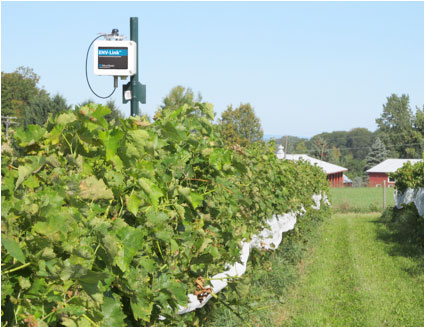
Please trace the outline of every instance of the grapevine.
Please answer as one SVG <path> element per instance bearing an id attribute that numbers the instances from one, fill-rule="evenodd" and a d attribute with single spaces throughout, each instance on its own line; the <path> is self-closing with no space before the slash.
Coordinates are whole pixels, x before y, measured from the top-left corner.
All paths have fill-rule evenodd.
<path id="1" fill-rule="evenodd" d="M 110 111 L 106 106 L 90 104 L 49 119 L 44 127 L 32 125 L 25 129 L 18 129 L 10 141 L 2 144 L 2 324 L 6 326 L 42 325 L 47 326 L 130 326 L 191 324 L 191 315 L 178 316 L 178 308 L 187 304 L 187 293 L 203 295 L 210 291 L 200 283 L 220 271 L 226 263 L 233 263 L 239 260 L 241 240 L 248 240 L 263 227 L 266 221 L 274 215 L 309 207 L 313 204 L 312 195 L 327 190 L 326 177 L 320 169 L 303 162 L 279 161 L 274 154 L 274 145 L 260 143 L 248 148 L 238 146 L 226 147 L 213 121 L 214 113 L 211 104 L 197 103 L 192 106 L 184 105 L 176 110 L 163 110 L 160 117 L 151 123 L 144 117 L 131 117 L 115 125 L 104 120 Z"/>

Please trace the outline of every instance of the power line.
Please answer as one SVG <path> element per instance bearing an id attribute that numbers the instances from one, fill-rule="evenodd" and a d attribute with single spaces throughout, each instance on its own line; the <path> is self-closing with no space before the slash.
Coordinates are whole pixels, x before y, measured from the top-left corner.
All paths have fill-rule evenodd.
<path id="1" fill-rule="evenodd" d="M 303 139 L 309 141 L 316 137 L 319 137 L 327 141 L 333 141 L 336 139 L 344 140 L 355 139 L 363 138 L 365 139 L 370 137 L 372 139 L 379 137 L 381 137 L 379 134 L 375 135 L 376 132 L 370 132 L 374 135 L 367 136 L 363 135 L 357 136 L 359 135 L 351 136 L 350 135 L 344 136 L 337 136 L 333 137 L 329 136 L 320 136 L 320 134 L 318 134 L 310 138 L 308 138 L 293 136 L 285 135 L 280 138 L 279 138 L 275 140 L 280 140 L 286 137 L 294 137 L 299 139 Z M 391 136 L 405 135 L 405 133 L 391 133 Z M 324 132 L 331 134 L 335 132 Z M 341 132 L 345 132 L 347 131 L 343 131 Z M 330 139 L 332 140 L 328 140 L 328 138 Z"/>
<path id="2" fill-rule="evenodd" d="M 385 146 L 386 148 L 399 147 L 403 146 L 418 145 L 423 145 L 423 143 L 408 143 L 410 144 L 405 144 L 393 145 Z M 371 147 L 369 146 L 365 147 L 355 147 L 351 148 L 349 147 L 342 148 L 334 147 L 340 150 L 344 150 L 361 149 L 368 149 Z M 333 150 L 333 148 L 329 148 L 325 150 Z"/>

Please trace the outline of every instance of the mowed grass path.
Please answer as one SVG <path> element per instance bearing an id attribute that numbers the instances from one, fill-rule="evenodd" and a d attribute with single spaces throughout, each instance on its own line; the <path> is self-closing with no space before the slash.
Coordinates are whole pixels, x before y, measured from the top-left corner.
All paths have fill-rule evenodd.
<path id="1" fill-rule="evenodd" d="M 301 268 L 303 272 L 297 284 L 285 297 L 285 304 L 274 311 L 274 324 L 278 326 L 424 326 L 424 289 L 423 256 L 412 256 L 405 254 L 391 235 L 386 226 L 379 222 L 380 213 L 371 214 L 336 214 L 321 226 L 312 250 L 307 254 Z"/>

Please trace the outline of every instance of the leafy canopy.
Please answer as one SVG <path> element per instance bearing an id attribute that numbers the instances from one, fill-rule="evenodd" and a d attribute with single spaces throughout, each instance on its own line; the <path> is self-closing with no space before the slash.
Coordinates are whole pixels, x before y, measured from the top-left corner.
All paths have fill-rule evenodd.
<path id="1" fill-rule="evenodd" d="M 304 162 L 281 161 L 276 158 L 273 145 L 260 143 L 250 148 L 226 147 L 217 127 L 213 124 L 214 114 L 211 104 L 197 102 L 192 106 L 185 104 L 172 111 L 164 111 L 162 117 L 151 124 L 141 117 L 130 117 L 117 126 L 105 119 L 112 111 L 101 105 L 89 104 L 50 118 L 44 127 L 33 125 L 17 130 L 12 141 L 17 147 L 2 147 L 2 276 L 2 325 L 99 326 L 193 325 L 197 313 L 178 316 L 177 311 L 188 302 L 187 294 L 199 291 L 196 281 L 222 271 L 225 265 L 239 260 L 241 240 L 248 240 L 264 226 L 266 221 L 275 214 L 301 210 L 302 204 L 311 214 L 312 194 L 327 190 L 326 176 L 321 169 Z"/>
<path id="2" fill-rule="evenodd" d="M 58 94 L 52 97 L 44 90 L 39 88 L 38 85 L 40 78 L 31 68 L 25 67 L 20 67 L 12 73 L 1 73 L 2 82 L 1 85 L 1 98 L 2 116 L 10 116 L 17 117 L 18 126 L 27 126 L 31 124 L 43 125 L 47 120 L 50 115 L 56 115 L 61 111 L 70 109 L 66 102 L 65 98 Z"/>
<path id="3" fill-rule="evenodd" d="M 262 141 L 263 137 L 263 132 L 260 120 L 255 114 L 254 110 L 249 103 L 241 104 L 238 108 L 233 108 L 231 105 L 223 112 L 219 121 L 219 125 L 221 129 L 221 134 L 228 145 L 233 145 L 237 144 L 245 147 L 256 142 Z"/>
<path id="4" fill-rule="evenodd" d="M 379 128 L 379 134 L 385 144 L 390 147 L 392 153 L 389 155 L 401 158 L 421 158 L 423 151 L 423 108 L 422 110 L 418 108 L 416 114 L 414 115 L 410 107 L 408 95 L 403 94 L 400 96 L 393 94 L 389 97 L 387 97 L 387 102 L 383 106 L 383 111 L 380 118 L 376 119 L 376 122 Z"/>

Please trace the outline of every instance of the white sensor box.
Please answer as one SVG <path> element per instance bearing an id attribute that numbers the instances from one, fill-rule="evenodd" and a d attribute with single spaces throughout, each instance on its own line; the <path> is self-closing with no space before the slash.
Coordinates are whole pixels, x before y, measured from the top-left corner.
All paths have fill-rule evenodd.
<path id="1" fill-rule="evenodd" d="M 94 42 L 94 75 L 111 76 L 131 76 L 136 74 L 137 44 L 133 41 L 126 41 L 104 40 L 98 40 Z"/>

